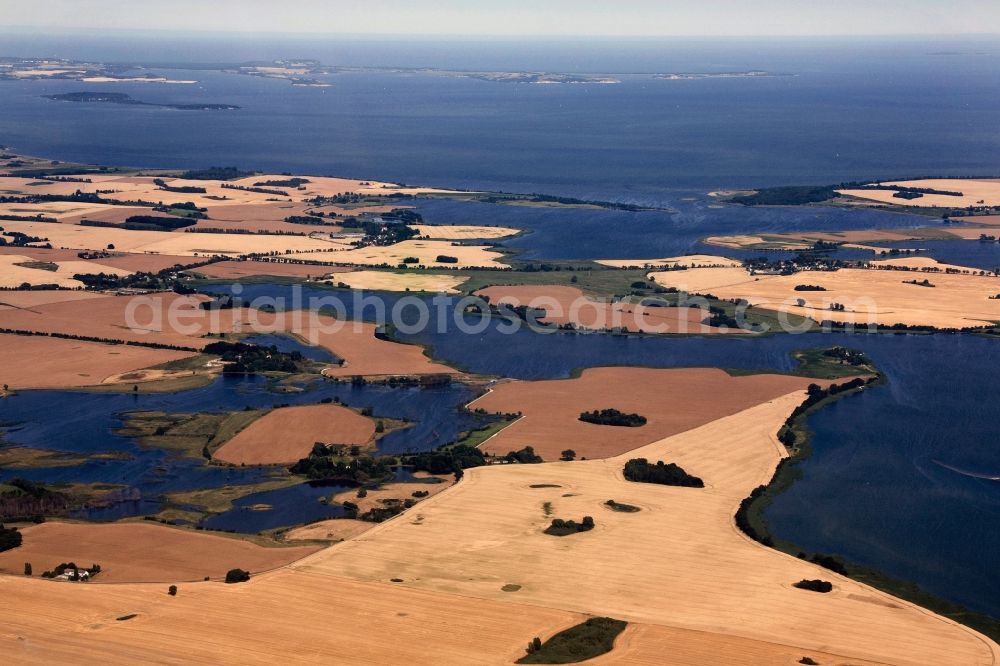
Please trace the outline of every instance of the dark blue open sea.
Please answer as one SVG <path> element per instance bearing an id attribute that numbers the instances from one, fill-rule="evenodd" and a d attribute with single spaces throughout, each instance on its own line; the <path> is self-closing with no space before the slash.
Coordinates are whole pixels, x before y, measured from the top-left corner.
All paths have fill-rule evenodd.
<path id="1" fill-rule="evenodd" d="M 663 206 L 667 212 L 535 209 L 442 201 L 418 203 L 428 221 L 503 224 L 532 230 L 509 243 L 529 259 L 639 258 L 706 250 L 699 239 L 715 233 L 915 226 L 927 219 L 874 211 L 719 208 L 706 193 L 717 189 L 929 175 L 1000 176 L 1000 42 L 985 39 L 791 40 L 476 41 L 319 39 L 259 40 L 3 35 L 0 55 L 169 63 L 152 71 L 199 83 L 178 85 L 0 81 L 0 142 L 20 151 L 59 159 L 148 167 L 230 165 L 267 170 L 341 175 L 452 187 L 558 194 Z M 766 512 L 774 532 L 807 550 L 837 554 L 915 583 L 944 597 L 1000 618 L 995 559 L 1000 545 L 1000 409 L 995 401 L 1000 351 L 997 341 L 965 336 L 776 336 L 751 340 L 550 335 L 526 332 L 506 337 L 489 330 L 479 335 L 413 335 L 438 357 L 473 371 L 526 378 L 567 376 L 573 368 L 623 363 L 664 367 L 702 365 L 789 370 L 792 349 L 844 343 L 865 350 L 888 375 L 888 384 L 842 401 L 812 417 L 815 454 L 801 465 L 802 478 Z M 127 451 L 132 459 L 30 472 L 34 479 L 129 482 L 150 500 L 131 512 L 155 511 L 157 494 L 196 486 L 256 481 L 260 470 L 222 470 L 171 458 L 110 434 L 125 409 L 222 409 L 331 396 L 418 424 L 384 441 L 392 451 L 429 448 L 474 425 L 455 411 L 472 390 L 459 385 L 435 391 L 327 385 L 292 397 L 269 394 L 256 384 L 221 380 L 210 387 L 174 396 L 121 396 L 32 391 L 0 403 L 0 421 L 18 423 L 7 436 L 11 441 L 81 451 Z M 328 88 L 293 87 L 287 82 L 203 71 L 197 63 L 311 57 L 333 65 L 615 74 L 617 85 L 528 85 L 413 72 L 361 71 L 330 75 Z M 304 518 L 296 503 L 315 517 L 317 489 L 299 487 L 248 501 L 275 505 L 275 515 L 216 518 L 219 527 L 253 531 Z M 243 107 L 234 112 L 186 112 L 159 108 L 76 104 L 45 100 L 43 94 L 109 89 L 146 101 L 232 103 Z M 927 244 L 938 259 L 988 268 L 1000 266 L 1000 246 L 971 243 Z M 654 73 L 766 70 L 780 77 L 656 81 Z M 278 293 L 287 287 L 254 285 L 255 293 Z"/>

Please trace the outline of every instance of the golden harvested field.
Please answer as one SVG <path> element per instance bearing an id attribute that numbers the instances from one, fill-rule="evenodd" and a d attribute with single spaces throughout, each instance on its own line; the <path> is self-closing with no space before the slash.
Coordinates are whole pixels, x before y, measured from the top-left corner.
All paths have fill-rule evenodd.
<path id="1" fill-rule="evenodd" d="M 744 334 L 742 329 L 719 328 L 706 325 L 701 322 L 710 316 L 708 312 L 699 308 L 677 307 L 653 307 L 624 302 L 599 301 L 586 296 L 579 288 L 559 285 L 527 285 L 523 286 L 492 286 L 476 292 L 480 297 L 488 297 L 491 304 L 498 305 L 505 303 L 514 307 L 522 305 L 546 311 L 546 316 L 539 320 L 543 323 L 564 324 L 571 323 L 581 328 L 598 330 L 622 328 L 630 332 L 661 333 L 729 333 Z"/>
<path id="2" fill-rule="evenodd" d="M 81 262 L 78 273 L 96 273 L 120 270 L 131 272 L 156 272 L 179 265 L 191 264 L 200 261 L 189 256 L 149 254 L 130 254 L 110 252 L 108 256 L 97 259 L 81 260 L 76 250 L 52 249 L 33 247 L 0 247 L 0 255 L 16 255 L 25 256 L 35 261 L 61 263 L 72 262 Z"/>
<path id="3" fill-rule="evenodd" d="M 359 270 L 348 273 L 341 273 L 333 276 L 332 281 L 349 285 L 353 289 L 442 293 L 457 293 L 459 285 L 467 281 L 466 277 L 443 274 L 435 274 L 422 271 L 414 271 L 402 273 L 368 270 Z"/>
<path id="4" fill-rule="evenodd" d="M 309 181 L 301 189 L 262 184 L 270 180 L 288 180 L 288 175 L 257 175 L 231 181 L 205 180 L 190 180 L 163 175 L 162 179 L 169 187 L 196 187 L 206 189 L 205 193 L 172 192 L 155 185 L 153 176 L 124 176 L 112 174 L 88 174 L 89 183 L 48 181 L 17 177 L 4 178 L 0 185 L 7 194 L 26 195 L 48 194 L 68 196 L 78 190 L 85 193 L 113 190 L 100 196 L 115 201 L 143 201 L 166 204 L 191 202 L 201 207 L 228 205 L 286 203 L 304 202 L 317 196 L 329 197 L 347 193 L 354 193 L 373 197 L 403 194 L 449 194 L 450 190 L 420 187 L 406 187 L 384 182 L 339 178 L 305 176 Z M 255 192 L 238 187 L 252 188 L 259 187 L 270 192 Z"/>
<path id="5" fill-rule="evenodd" d="M 832 654 L 815 650 L 805 650 L 791 646 L 712 633 L 654 625 L 630 624 L 616 642 L 615 649 L 609 654 L 583 662 L 588 666 L 628 665 L 633 666 L 703 666 L 707 664 L 724 664 L 728 666 L 798 666 L 806 655 L 822 666 L 877 666 L 874 662 Z M 669 655 L 669 661 L 665 662 L 665 655 Z"/>
<path id="6" fill-rule="evenodd" d="M 689 270 L 653 273 L 652 277 L 659 284 L 694 293 L 710 293 L 722 299 L 746 299 L 752 304 L 766 309 L 808 317 L 817 321 L 829 320 L 854 323 L 860 327 L 875 323 L 886 325 L 899 324 L 957 328 L 984 326 L 1000 319 L 1000 300 L 989 298 L 1000 293 L 1000 279 L 994 277 L 897 270 L 843 269 L 836 271 L 803 271 L 790 276 L 762 275 L 751 276 L 744 268 L 701 268 Z M 795 291 L 795 285 L 811 285 L 823 287 L 825 291 Z M 928 279 L 934 288 L 905 283 L 911 280 L 922 281 Z M 844 304 L 845 311 L 830 310 L 832 303 Z"/>
<path id="7" fill-rule="evenodd" d="M 113 345 L 37 336 L 23 336 L 0 334 L 0 384 L 6 384 L 15 389 L 42 388 L 64 388 L 96 385 L 113 376 L 192 356 L 190 352 L 173 351 L 121 345 Z M 8 311 L 1 310 L 6 321 Z"/>
<path id="8" fill-rule="evenodd" d="M 202 222 L 230 221 L 235 222 L 279 222 L 292 215 L 304 215 L 310 206 L 303 203 L 274 202 L 247 204 L 221 203 L 215 202 L 205 206 L 208 219 Z"/>
<path id="9" fill-rule="evenodd" d="M 166 215 L 162 213 L 158 213 L 148 208 L 100 204 L 94 204 L 92 209 L 84 213 L 76 213 L 57 216 L 58 221 L 64 224 L 78 224 L 84 220 L 108 222 L 118 224 L 126 222 L 129 217 L 140 215 Z M 40 205 L 50 205 L 48 204 L 36 204 Z"/>
<path id="10" fill-rule="evenodd" d="M 446 194 L 454 191 L 438 188 L 402 186 L 394 183 L 343 178 L 314 176 L 306 175 L 310 182 L 305 184 L 303 190 L 266 186 L 262 186 L 268 189 L 286 189 L 301 201 L 319 196 L 335 196 L 349 192 L 363 195 L 380 196 L 395 194 Z M 286 175 L 272 175 L 255 176 L 231 181 L 234 185 L 251 186 L 262 181 L 288 179 Z"/>
<path id="11" fill-rule="evenodd" d="M 224 279 L 237 279 L 245 277 L 271 276 L 321 279 L 334 274 L 340 275 L 350 271 L 350 268 L 274 262 L 256 261 L 240 261 L 226 260 L 197 268 L 190 271 L 207 278 Z"/>
<path id="12" fill-rule="evenodd" d="M 719 369 L 659 369 L 611 367 L 586 369 L 578 378 L 560 380 L 510 381 L 495 385 L 491 391 L 470 404 L 470 408 L 482 408 L 489 412 L 522 413 L 521 419 L 503 429 L 480 447 L 487 451 L 500 454 L 530 446 L 547 461 L 558 460 L 563 449 L 573 449 L 579 458 L 607 458 L 690 429 L 806 386 L 817 380 L 783 375 L 751 375 L 734 377 Z M 626 413 L 636 413 L 648 418 L 645 426 L 633 427 L 598 425 L 578 420 L 581 412 L 613 408 Z"/>
<path id="13" fill-rule="evenodd" d="M 201 336 L 211 332 L 292 333 L 315 345 L 323 346 L 345 361 L 344 366 L 332 366 L 324 372 L 330 376 L 435 374 L 457 372 L 452 368 L 431 362 L 421 347 L 376 339 L 374 323 L 340 321 L 308 311 L 296 310 L 283 313 L 270 313 L 252 309 L 203 310 L 197 305 L 206 297 L 191 297 L 165 293 L 134 297 L 102 295 L 90 298 L 68 297 L 82 292 L 55 292 L 6 292 L 0 296 L 0 303 L 10 306 L 4 313 L 4 327 L 39 332 L 57 332 L 108 339 L 117 339 L 201 348 L 213 340 Z M 134 306 L 134 329 L 128 325 L 127 315 L 131 302 Z"/>
<path id="14" fill-rule="evenodd" d="M 930 240 L 954 240 L 961 237 L 962 228 L 951 226 L 946 228 L 936 227 L 923 227 L 911 229 L 891 230 L 853 230 L 824 232 L 819 231 L 752 235 L 712 236 L 705 239 L 706 244 L 735 249 L 770 249 L 799 250 L 811 248 L 817 241 L 841 243 L 848 247 L 857 247 L 875 252 L 887 249 L 876 246 L 863 246 L 859 244 L 869 243 Z M 976 238 L 982 231 L 977 231 Z"/>
<path id="15" fill-rule="evenodd" d="M 319 343 L 346 361 L 342 366 L 330 366 L 322 371 L 324 375 L 332 377 L 412 375 L 439 374 L 457 374 L 455 369 L 432 361 L 419 346 L 382 340 L 375 337 L 376 326 L 371 323 L 351 322 L 344 325 L 341 332 L 331 334 L 318 332 L 315 338 Z M 306 331 L 302 337 L 311 338 L 311 331 Z"/>
<path id="16" fill-rule="evenodd" d="M 514 228 L 491 226 L 461 225 L 413 225 L 420 236 L 432 239 L 453 240 L 497 239 L 517 234 L 521 230 Z"/>
<path id="17" fill-rule="evenodd" d="M 23 284 L 36 285 L 53 285 L 66 288 L 83 288 L 83 283 L 77 280 L 72 276 L 81 271 L 79 264 L 89 268 L 83 261 L 56 264 L 57 270 L 51 270 L 37 266 L 37 261 L 27 256 L 10 254 L 2 254 L 0 258 L 0 287 L 7 288 L 16 288 Z M 108 268 L 108 272 L 113 272 L 120 275 L 128 275 L 128 272 Z"/>
<path id="18" fill-rule="evenodd" d="M 671 664 L 794 664 L 807 655 L 822 664 L 987 665 L 1000 656 L 997 646 L 971 631 L 830 572 L 747 541 L 730 520 L 740 499 L 769 476 L 784 450 L 772 434 L 804 394 L 798 391 L 612 460 L 480 468 L 467 471 L 464 481 L 399 518 L 246 584 L 186 583 L 170 598 L 161 584 L 85 585 L 42 581 L 18 576 L 0 576 L 0 594 L 19 603 L 0 606 L 0 649 L 19 663 L 124 663 L 190 660 L 267 664 L 278 658 L 303 663 L 329 663 L 332 653 L 343 664 L 423 663 L 432 644 L 436 664 L 512 664 L 532 636 L 547 637 L 584 619 L 582 613 L 608 615 L 632 622 L 611 653 L 594 660 L 594 664 L 659 665 L 669 653 Z M 627 483 L 619 473 L 624 460 L 633 455 L 675 461 L 707 481 L 705 490 Z M 556 516 L 594 515 L 598 527 L 594 531 L 561 539 L 540 534 L 547 521 L 542 502 L 551 502 Z M 817 577 L 834 581 L 835 591 L 825 595 L 794 589 L 790 582 Z M 635 515 L 611 512 L 601 505 L 609 497 L 641 507 Z M 315 631 L 317 619 L 348 631 Z M 508 583 L 522 586 L 515 592 L 500 591 Z"/>
<path id="19" fill-rule="evenodd" d="M 302 541 L 324 541 L 337 542 L 352 538 L 374 527 L 375 523 L 352 519 L 329 519 L 297 527 L 283 534 L 284 540 L 289 542 Z"/>
<path id="20" fill-rule="evenodd" d="M 265 547 L 243 540 L 144 522 L 102 524 L 52 521 L 22 528 L 23 544 L 16 549 L 0 553 L 0 574 L 22 575 L 24 562 L 31 562 L 35 576 L 64 562 L 73 562 L 82 567 L 100 563 L 102 570 L 92 583 L 158 582 L 169 583 L 201 581 L 207 576 L 215 580 L 222 580 L 228 570 L 237 567 L 253 572 L 264 572 L 284 566 L 319 550 L 311 546 L 287 547 Z"/>
<path id="21" fill-rule="evenodd" d="M 236 465 L 270 465 L 295 462 L 307 456 L 316 442 L 356 445 L 366 445 L 372 442 L 376 426 L 372 419 L 362 416 L 348 408 L 331 404 L 324 404 L 281 408 L 273 410 L 238 433 L 215 452 L 213 458 Z"/>
<path id="22" fill-rule="evenodd" d="M 408 589 L 384 580 L 375 584 L 359 583 L 342 577 L 278 571 L 235 586 L 218 583 L 181 583 L 176 598 L 168 595 L 164 584 L 95 585 L 49 582 L 8 576 L 0 577 L 0 592 L 4 599 L 18 598 L 17 604 L 0 604 L 0 648 L 6 659 L 21 664 L 71 663 L 85 665 L 152 663 L 229 663 L 271 665 L 277 662 L 358 666 L 428 663 L 429 654 L 439 666 L 493 666 L 511 663 L 524 654 L 524 646 L 536 635 L 546 636 L 584 620 L 580 614 L 516 604 L 485 601 Z M 133 618 L 121 622 L 115 619 L 134 614 Z"/>
<path id="23" fill-rule="evenodd" d="M 487 246 L 477 245 L 453 245 L 450 241 L 428 240 L 408 240 L 389 246 L 371 246 L 360 248 L 346 248 L 325 252 L 311 252 L 305 251 L 294 254 L 296 259 L 319 261 L 349 265 L 370 266 L 388 265 L 394 267 L 402 263 L 404 258 L 415 257 L 420 261 L 416 265 L 435 268 L 468 268 L 477 267 L 508 268 L 500 261 L 501 253 Z M 437 262 L 438 255 L 456 257 L 458 263 Z"/>
<path id="24" fill-rule="evenodd" d="M 37 306 L 72 301 L 99 299 L 106 298 L 106 295 L 94 292 L 55 290 L 32 290 L 0 293 L 0 311 L 7 309 L 29 309 Z"/>
<path id="25" fill-rule="evenodd" d="M 1000 215 L 972 215 L 966 216 L 952 218 L 956 221 L 966 224 L 971 224 L 982 225 L 992 227 L 1000 227 Z"/>
<path id="26" fill-rule="evenodd" d="M 290 252 L 311 252 L 316 250 L 343 247 L 347 247 L 344 242 L 326 237 L 309 237 L 305 236 L 141 231 L 113 228 L 31 222 L 4 222 L 4 227 L 8 230 L 48 239 L 53 247 L 81 250 L 103 250 L 111 244 L 116 251 L 136 253 L 152 253 L 193 256 L 230 255 L 275 252 L 282 254 Z"/>
<path id="27" fill-rule="evenodd" d="M 123 207 L 104 204 L 93 204 L 77 202 L 68 202 L 56 201 L 39 203 L 0 203 L 0 215 L 29 216 L 39 215 L 56 219 L 61 222 L 76 222 L 81 219 L 102 220 L 120 222 L 129 216 L 150 213 L 148 208 Z M 5 192 L 4 186 L 9 179 L 1 179 L 0 184 L 0 193 Z M 4 227 L 9 221 L 3 219 Z"/>
<path id="28" fill-rule="evenodd" d="M 788 653 L 779 646 L 838 655 L 837 663 L 873 662 L 911 666 L 993 664 L 1000 653 L 998 646 L 971 630 L 817 566 L 756 544 L 736 530 L 732 517 L 741 500 L 770 477 L 785 451 L 774 435 L 786 417 L 805 397 L 804 391 L 793 392 L 611 459 L 536 465 L 502 465 L 469 469 L 459 485 L 420 505 L 421 521 L 398 519 L 290 566 L 295 572 L 346 576 L 369 583 L 399 577 L 407 588 L 454 594 L 456 599 L 476 598 L 593 614 L 768 643 L 772 646 L 752 646 L 762 654 Z M 672 461 L 705 480 L 705 489 L 670 487 L 624 481 L 621 470 L 625 460 L 634 457 Z M 559 538 L 542 534 L 552 517 L 579 518 L 593 515 L 597 526 L 592 531 Z M 716 642 L 703 639 L 684 648 L 691 663 L 719 663 Z M 797 589 L 791 583 L 816 578 L 833 582 L 834 590 L 826 595 Z M 634 663 L 663 663 L 663 656 L 650 655 L 652 648 L 636 641 Z M 603 507 L 608 498 L 640 507 L 639 513 L 618 513 Z M 522 586 L 516 593 L 501 591 L 508 583 Z M 602 663 L 630 663 L 613 657 Z M 551 502 L 551 516 L 546 514 L 544 502 Z"/>
<path id="29" fill-rule="evenodd" d="M 229 220 L 212 218 L 199 220 L 192 228 L 205 229 L 219 229 L 227 231 L 238 230 L 264 234 L 275 233 L 304 236 L 312 234 L 328 234 L 332 233 L 341 234 L 342 230 L 339 226 L 331 225 L 308 225 L 291 223 L 280 220 L 275 221 L 265 220 Z"/>
<path id="30" fill-rule="evenodd" d="M 1000 206 L 1000 180 L 992 179 L 975 180 L 971 179 L 924 179 L 904 181 L 884 181 L 881 185 L 932 189 L 940 191 L 961 192 L 962 196 L 927 194 L 915 199 L 893 198 L 894 190 L 851 189 L 836 190 L 841 194 L 898 206 L 963 208 L 971 206 Z"/>
<path id="31" fill-rule="evenodd" d="M 333 496 L 332 500 L 339 503 L 350 501 L 356 504 L 362 514 L 370 509 L 384 506 L 387 500 L 397 500 L 402 501 L 412 498 L 422 502 L 427 500 L 420 498 L 413 498 L 412 493 L 419 491 L 428 492 L 428 498 L 434 496 L 450 487 L 454 481 L 453 475 L 442 475 L 434 476 L 426 474 L 418 474 L 418 478 L 437 478 L 439 483 L 417 482 L 384 484 L 377 488 L 366 490 L 366 496 L 362 498 L 357 497 L 357 490 L 351 489 L 344 491 Z M 420 508 L 414 508 L 407 516 L 414 520 L 419 520 Z"/>
<path id="32" fill-rule="evenodd" d="M 799 250 L 808 249 L 809 244 L 798 238 L 784 238 L 777 235 L 764 237 L 759 235 L 743 234 L 744 235 L 710 236 L 703 241 L 707 244 L 732 249 L 743 249 L 750 248 L 755 249 L 767 247 L 768 248 L 788 250 Z"/>
<path id="33" fill-rule="evenodd" d="M 986 226 L 985 224 L 981 226 L 969 227 L 949 227 L 949 233 L 953 236 L 961 239 L 968 240 L 978 241 L 982 235 L 991 235 L 995 237 L 1000 236 L 1000 226 Z"/>
<path id="34" fill-rule="evenodd" d="M 596 263 L 616 268 L 657 268 L 682 266 L 687 267 L 722 266 L 741 266 L 740 261 L 721 256 L 713 255 L 696 254 L 658 259 L 646 259 L 596 260 Z"/>

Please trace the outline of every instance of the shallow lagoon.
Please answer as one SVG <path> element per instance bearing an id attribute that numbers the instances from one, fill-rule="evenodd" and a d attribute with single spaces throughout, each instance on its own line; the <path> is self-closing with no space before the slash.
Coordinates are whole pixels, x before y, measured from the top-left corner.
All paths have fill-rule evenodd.
<path id="1" fill-rule="evenodd" d="M 482 425 L 486 419 L 458 409 L 477 395 L 472 387 L 459 383 L 433 388 L 404 387 L 396 388 L 377 384 L 359 385 L 321 381 L 300 392 L 276 393 L 269 390 L 270 382 L 260 377 L 221 377 L 207 387 L 174 394 L 124 394 L 59 391 L 26 391 L 0 401 L 0 423 L 11 424 L 5 429 L 7 443 L 77 453 L 124 452 L 128 459 L 92 460 L 76 466 L 35 469 L 0 469 L 0 480 L 20 477 L 48 483 L 92 483 L 121 484 L 138 492 L 139 498 L 84 512 L 80 516 L 96 520 L 109 520 L 158 512 L 162 494 L 206 488 L 257 483 L 267 479 L 273 468 L 206 465 L 203 459 L 179 457 L 167 451 L 139 446 L 135 441 L 113 434 L 121 425 L 124 411 L 160 411 L 173 412 L 228 411 L 284 404 L 314 404 L 325 398 L 338 398 L 351 407 L 371 407 L 375 416 L 409 421 L 411 426 L 389 433 L 379 441 L 378 451 L 388 454 L 427 450 L 455 440 L 461 432 Z M 309 509 L 289 493 L 276 506 L 290 519 L 288 524 L 315 519 Z M 62 414 L 58 421 L 51 418 L 53 413 Z"/>

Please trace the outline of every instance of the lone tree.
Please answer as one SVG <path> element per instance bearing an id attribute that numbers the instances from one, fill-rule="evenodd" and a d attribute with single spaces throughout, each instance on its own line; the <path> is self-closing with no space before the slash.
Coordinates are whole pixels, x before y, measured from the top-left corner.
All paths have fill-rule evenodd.
<path id="1" fill-rule="evenodd" d="M 33 574 L 32 569 L 32 565 L 29 563 L 25 563 L 24 566 L 24 575 L 28 576 L 32 576 Z"/>
<path id="2" fill-rule="evenodd" d="M 576 452 L 571 449 L 567 449 L 561 452 L 561 460 L 566 461 L 570 461 L 574 460 L 576 456 Z"/>
<path id="3" fill-rule="evenodd" d="M 250 579 L 250 572 L 237 568 L 235 568 L 228 571 L 225 578 L 225 583 L 230 584 L 245 582 Z"/>
<path id="4" fill-rule="evenodd" d="M 168 589 L 168 594 L 171 596 L 176 596 L 177 592 L 177 586 L 175 585 L 170 585 Z"/>

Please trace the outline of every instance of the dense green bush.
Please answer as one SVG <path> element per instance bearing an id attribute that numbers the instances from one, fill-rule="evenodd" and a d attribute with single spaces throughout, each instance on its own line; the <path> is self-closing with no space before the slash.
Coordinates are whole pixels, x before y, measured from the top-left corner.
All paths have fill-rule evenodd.
<path id="1" fill-rule="evenodd" d="M 526 664 L 561 664 L 582 662 L 607 653 L 613 649 L 615 640 L 628 624 L 626 622 L 605 617 L 589 618 L 582 623 L 558 633 L 543 643 L 536 637 L 529 643 L 526 656 L 521 658 L 517 663 Z"/>
<path id="2" fill-rule="evenodd" d="M 676 486 L 702 488 L 705 484 L 700 478 L 689 474 L 676 464 L 659 461 L 654 465 L 644 458 L 630 459 L 624 466 L 624 477 L 630 481 Z"/>
<path id="3" fill-rule="evenodd" d="M 8 528 L 1 524 L 0 525 L 0 552 L 12 549 L 18 547 L 22 544 L 22 536 L 17 528 Z"/>
<path id="4" fill-rule="evenodd" d="M 635 427 L 643 426 L 647 423 L 647 419 L 643 416 L 633 413 L 627 414 L 613 408 L 589 411 L 581 413 L 579 420 L 593 424 L 614 426 Z"/>
<path id="5" fill-rule="evenodd" d="M 517 451 L 511 451 L 504 457 L 509 463 L 530 464 L 535 464 L 542 463 L 543 459 L 535 453 L 534 449 L 530 446 L 527 446 Z"/>
<path id="6" fill-rule="evenodd" d="M 549 527 L 544 530 L 544 533 L 553 536 L 564 536 L 592 530 L 595 526 L 593 518 L 589 516 L 585 516 L 579 524 L 572 520 L 553 519 Z"/>
<path id="7" fill-rule="evenodd" d="M 808 580 L 804 579 L 792 585 L 795 587 L 801 589 L 822 593 L 827 593 L 833 590 L 832 583 L 817 579 Z"/>
<path id="8" fill-rule="evenodd" d="M 235 568 L 228 571 L 225 578 L 225 583 L 230 584 L 239 583 L 249 581 L 250 577 L 250 572 L 237 568 Z"/>

